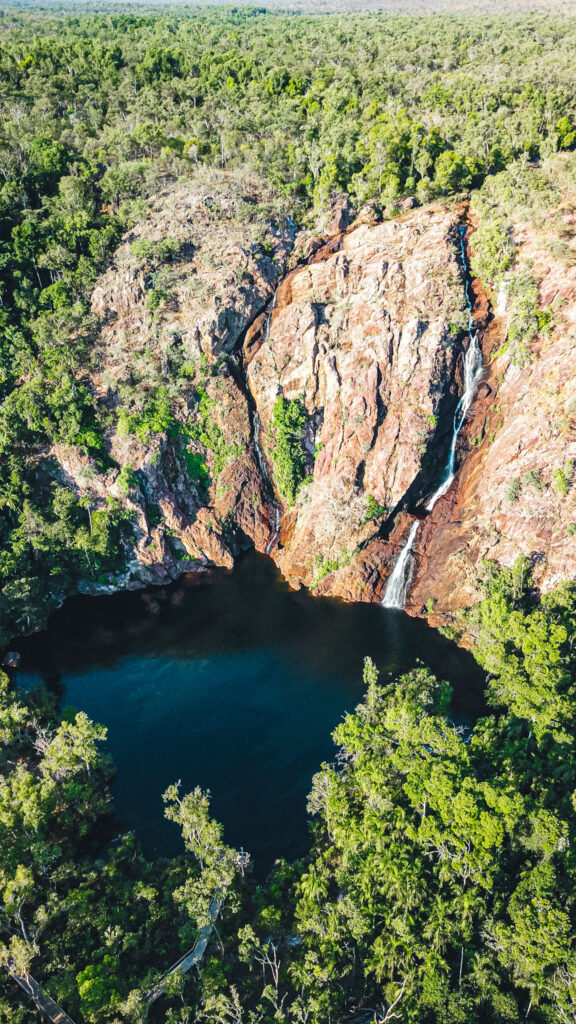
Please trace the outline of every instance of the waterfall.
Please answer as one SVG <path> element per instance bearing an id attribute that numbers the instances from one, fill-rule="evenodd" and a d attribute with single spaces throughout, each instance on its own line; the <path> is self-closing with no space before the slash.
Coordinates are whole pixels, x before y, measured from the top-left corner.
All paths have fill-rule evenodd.
<path id="1" fill-rule="evenodd" d="M 387 608 L 403 609 L 405 604 L 409 585 L 411 581 L 411 573 L 413 562 L 411 555 L 412 549 L 419 525 L 419 520 L 414 520 L 406 542 L 400 553 L 393 570 L 388 580 L 384 597 L 381 604 Z"/>
<path id="2" fill-rule="evenodd" d="M 469 282 L 466 277 L 465 293 L 468 310 L 468 321 L 469 343 L 464 359 L 463 374 L 463 392 L 455 411 L 450 449 L 445 468 L 439 485 L 426 504 L 426 511 L 431 511 L 437 502 L 449 489 L 454 479 L 455 473 L 457 440 L 472 405 L 483 366 L 477 331 L 473 331 L 474 323 L 472 311 L 473 303 L 470 295 Z M 419 525 L 419 520 L 414 520 L 404 546 L 401 550 L 392 572 L 388 580 L 382 603 L 384 607 L 402 609 L 405 605 L 408 589 L 410 585 L 413 566 L 412 552 Z M 467 272 L 466 252 L 464 239 L 466 227 L 460 226 L 460 246 L 464 268 Z"/>
<path id="3" fill-rule="evenodd" d="M 474 323 L 472 313 L 473 305 L 469 290 L 469 281 L 466 280 L 465 292 L 468 312 L 469 345 L 464 358 L 463 377 L 463 393 L 456 408 L 454 416 L 452 438 L 448 458 L 440 485 L 430 498 L 426 506 L 426 511 L 431 511 L 440 497 L 444 495 L 450 487 L 455 475 L 456 452 L 457 440 L 472 405 L 475 396 L 477 384 L 483 368 L 482 357 L 477 332 L 473 330 Z M 460 241 L 463 263 L 466 268 L 466 255 L 464 237 L 465 229 L 462 225 L 460 229 Z"/>
<path id="4" fill-rule="evenodd" d="M 427 503 L 426 510 L 431 511 L 439 498 L 447 492 L 455 476 L 456 448 L 458 437 L 473 402 L 479 377 L 482 371 L 482 354 L 476 332 L 471 332 L 469 346 L 465 356 L 464 365 L 464 391 L 455 412 L 451 445 L 442 481 Z"/>
<path id="5" fill-rule="evenodd" d="M 266 548 L 266 554 L 269 555 L 274 547 L 280 534 L 281 513 L 279 505 L 277 503 L 274 507 L 274 527 Z"/>

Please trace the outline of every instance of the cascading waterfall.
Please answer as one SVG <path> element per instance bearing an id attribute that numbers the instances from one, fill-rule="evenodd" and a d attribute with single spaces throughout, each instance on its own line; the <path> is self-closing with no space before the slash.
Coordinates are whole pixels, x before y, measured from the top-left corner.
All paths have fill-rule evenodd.
<path id="1" fill-rule="evenodd" d="M 409 585 L 411 581 L 412 561 L 411 555 L 414 542 L 419 525 L 419 520 L 414 520 L 411 526 L 406 543 L 401 550 L 392 572 L 388 580 L 384 597 L 382 603 L 383 607 L 402 609 L 405 604 Z"/>
<path id="2" fill-rule="evenodd" d="M 476 389 L 483 367 L 482 354 L 479 343 L 477 332 L 473 330 L 474 323 L 472 312 L 473 305 L 469 290 L 469 282 L 467 278 L 465 288 L 466 301 L 469 313 L 468 322 L 469 344 L 464 361 L 463 386 L 463 393 L 455 410 L 452 439 L 448 458 L 441 483 L 428 502 L 426 506 L 427 511 L 431 511 L 439 498 L 447 492 L 455 476 L 456 448 L 457 440 L 474 400 Z M 465 228 L 461 226 L 460 231 L 461 250 L 463 262 L 466 268 L 466 255 L 464 239 Z"/>
<path id="3" fill-rule="evenodd" d="M 426 505 L 426 510 L 431 511 L 437 502 L 449 489 L 455 476 L 456 451 L 458 437 L 472 405 L 483 366 L 480 346 L 477 332 L 473 330 L 474 322 L 472 313 L 473 305 L 470 294 L 468 277 L 466 276 L 465 293 L 469 316 L 468 320 L 469 344 L 464 360 L 463 377 L 463 392 L 454 414 L 452 438 L 448 458 L 440 484 Z M 401 550 L 388 581 L 382 603 L 383 607 L 400 609 L 404 608 L 413 570 L 412 552 L 419 526 L 419 520 L 415 520 L 412 524 L 405 544 Z M 467 272 L 466 252 L 464 239 L 466 227 L 460 226 L 460 243 L 463 265 Z"/>
<path id="4" fill-rule="evenodd" d="M 266 554 L 269 555 L 274 547 L 280 535 L 281 513 L 280 507 L 277 503 L 274 507 L 274 526 L 268 543 L 266 549 Z"/>

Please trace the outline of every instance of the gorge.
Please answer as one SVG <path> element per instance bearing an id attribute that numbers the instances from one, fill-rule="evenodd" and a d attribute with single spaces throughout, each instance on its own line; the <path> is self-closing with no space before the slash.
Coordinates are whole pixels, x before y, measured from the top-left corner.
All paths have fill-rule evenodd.
<path id="1" fill-rule="evenodd" d="M 467 281 L 461 204 L 410 209 L 388 220 L 367 207 L 355 221 L 345 203 L 334 205 L 329 223 L 296 237 L 290 223 L 270 235 L 272 259 L 236 239 L 238 211 L 250 193 L 234 194 L 222 180 L 209 193 L 181 187 L 159 197 L 147 221 L 134 229 L 94 291 L 92 303 L 100 322 L 93 387 L 114 428 L 109 435 L 110 452 L 122 472 L 95 473 L 92 457 L 59 446 L 50 452 L 65 480 L 96 509 L 112 494 L 131 514 L 136 542 L 125 540 L 126 567 L 121 577 L 81 587 L 93 591 L 163 582 L 210 565 L 231 566 L 238 552 L 250 545 L 272 557 L 290 585 L 350 600 L 382 601 L 395 566 L 415 562 L 414 585 L 406 602 L 409 614 L 431 614 L 435 623 L 445 622 L 477 596 L 480 562 L 502 548 L 504 560 L 537 551 L 536 577 L 545 588 L 573 571 L 574 542 L 559 543 L 575 517 L 573 489 L 559 502 L 553 475 L 576 454 L 569 426 L 574 400 L 569 379 L 561 384 L 568 434 L 536 429 L 533 444 L 518 457 L 515 438 L 530 412 L 513 398 L 523 390 L 538 409 L 552 386 L 546 360 L 561 374 L 562 325 L 570 322 L 575 294 L 570 273 L 565 280 L 553 336 L 542 335 L 533 360 L 518 368 L 505 344 L 510 316 L 502 304 L 493 312 L 478 280 Z M 169 228 L 181 255 L 164 269 L 171 292 L 159 310 L 147 309 L 151 259 Z M 168 379 L 173 393 L 171 427 L 160 434 L 139 425 L 148 403 Z M 517 474 L 539 483 L 538 513 L 525 522 L 525 503 L 509 502 L 507 481 Z M 286 413 L 301 418 L 281 447 L 277 418 L 280 398 Z M 525 227 L 526 241 L 520 236 L 518 264 L 532 260 L 533 230 Z M 486 380 L 474 408 L 470 408 L 482 362 L 478 344 L 485 350 Z M 225 266 L 220 267 L 223 231 L 210 210 L 227 212 Z M 299 472 L 291 493 L 281 491 L 278 473 L 291 473 Z M 449 562 L 438 585 L 445 539 L 451 530 Z M 467 497 L 468 480 L 484 484 L 477 499 Z M 473 527 L 475 542 L 463 546 L 457 535 Z M 498 503 L 499 514 L 478 512 L 488 500 Z M 451 488 L 458 448 L 462 470 Z M 420 529 L 409 515 L 414 508 L 424 516 Z M 539 273 L 557 275 L 553 262 Z M 402 583 L 393 604 L 406 598 Z M 128 491 L 122 473 L 132 474 Z M 469 236 L 474 260 L 474 231 Z"/>
<path id="2" fill-rule="evenodd" d="M 105 471 L 89 453 L 61 444 L 39 456 L 39 474 L 54 474 L 86 504 L 91 523 L 112 498 L 131 516 L 122 541 L 122 571 L 79 580 L 78 589 L 87 595 L 144 589 L 146 607 L 162 607 L 148 586 L 163 588 L 182 577 L 181 595 L 217 567 L 240 574 L 217 591 L 235 593 L 241 605 L 249 549 L 271 557 L 292 590 L 305 589 L 301 601 L 337 596 L 350 604 L 350 612 L 333 609 L 335 638 L 356 602 L 374 604 L 373 637 L 360 629 L 343 691 L 327 637 L 318 646 L 340 695 L 356 679 L 365 654 L 396 672 L 421 659 L 454 682 L 462 677 L 434 662 L 434 648 L 446 642 L 383 612 L 379 605 L 463 629 L 458 610 L 480 594 L 479 569 L 494 540 L 494 518 L 486 528 L 473 517 L 474 541 L 459 560 L 457 536 L 482 499 L 459 497 L 471 478 L 484 496 L 501 496 L 500 467 L 513 474 L 515 453 L 499 443 L 522 410 L 512 401 L 497 432 L 490 426 L 510 383 L 515 391 L 540 373 L 546 358 L 562 371 L 562 325 L 569 322 L 576 292 L 572 274 L 562 284 L 564 303 L 553 340 L 542 335 L 534 361 L 519 369 L 505 350 L 510 315 L 502 298 L 493 309 L 478 278 L 470 278 L 470 261 L 483 215 L 462 201 L 396 208 L 393 218 L 369 204 L 355 217 L 346 198 L 336 195 L 324 219 L 297 233 L 292 222 L 266 224 L 266 247 L 255 240 L 262 227 L 239 213 L 257 198 L 249 181 L 231 182 L 216 173 L 210 188 L 199 191 L 183 183 L 153 200 L 148 217 L 129 232 L 91 294 L 97 329 L 91 386 L 109 425 L 108 442 L 115 465 Z M 542 432 L 523 457 L 539 466 L 539 542 L 550 519 L 558 532 L 575 516 L 573 491 L 569 486 L 560 510 L 553 484 L 555 462 L 567 465 L 575 448 L 570 433 L 551 438 Z M 70 698 L 105 722 L 108 704 L 91 706 L 92 695 L 113 693 L 125 675 L 121 667 L 104 677 L 99 652 L 89 656 L 85 621 L 78 628 L 87 661 L 77 671 L 93 681 L 86 690 L 71 683 Z M 297 792 L 300 809 L 323 742 L 350 699 L 329 695 L 312 718 L 319 730 Z M 505 562 L 538 551 L 528 531 L 517 544 L 516 520 L 524 508 L 499 497 L 508 514 L 495 545 L 508 544 Z M 548 537 L 532 568 L 543 588 L 558 580 L 558 546 Z M 166 386 L 171 389 L 171 415 L 156 425 L 146 410 Z M 533 260 L 533 229 L 518 233 L 519 259 Z M 238 796 L 231 816 L 233 841 L 251 843 L 239 833 L 244 797 Z M 218 726 L 225 733 L 240 711 L 241 689 L 233 687 L 228 717 Z M 227 627 L 217 606 L 208 601 L 220 630 L 215 650 L 228 650 Z M 166 294 L 157 308 L 150 308 L 151 285 L 162 271 Z M 118 784 L 120 794 L 148 725 L 144 722 Z M 275 666 L 281 678 L 292 678 L 302 625 L 293 638 L 289 670 Z M 569 574 L 575 546 L 570 538 L 562 545 L 562 572 Z M 551 296 L 556 269 L 540 272 L 545 296 Z M 130 820 L 135 796 L 117 798 L 118 809 Z M 126 674 L 137 693 L 146 661 Z M 470 715 L 465 686 L 456 693 L 460 714 Z M 216 793 L 234 792 L 232 779 L 219 778 Z M 129 641 L 129 626 L 110 644 L 118 650 Z M 283 848 L 268 820 L 268 847 Z M 216 810 L 226 824 L 230 812 L 216 795 Z M 274 607 L 273 577 L 260 570 Z M 311 623 L 328 614 L 308 604 Z M 570 418 L 572 384 L 567 380 L 565 406 Z M 174 697 L 175 721 L 187 683 Z M 159 640 L 155 663 L 170 657 Z M 537 386 L 527 383 L 529 397 L 539 400 Z M 148 718 L 163 717 L 152 701 Z M 113 749 L 119 764 L 127 751 Z M 162 255 L 167 236 L 172 255 Z M 35 671 L 47 671 L 41 657 Z"/>
<path id="3" fill-rule="evenodd" d="M 162 439 L 127 432 L 124 426 L 109 439 L 115 460 L 135 472 L 135 486 L 122 498 L 135 516 L 137 544 L 125 584 L 161 582 L 185 570 L 212 564 L 231 565 L 235 553 L 248 543 L 270 554 L 291 584 L 356 600 L 375 600 L 395 553 L 390 531 L 402 521 L 403 509 L 433 487 L 444 444 L 455 459 L 451 422 L 458 404 L 460 343 L 468 324 L 458 223 L 462 211 L 437 208 L 410 211 L 399 219 L 381 223 L 367 210 L 363 222 L 345 228 L 347 210 L 336 213 L 325 235 L 300 238 L 293 257 L 286 256 L 292 241 L 278 238 L 280 258 L 296 264 L 280 282 L 274 280 L 275 269 L 263 260 L 250 267 L 247 287 L 237 289 L 229 281 L 225 322 L 197 312 L 187 282 L 195 266 L 179 262 L 173 267 L 172 300 L 160 317 L 146 314 L 144 277 L 125 248 L 94 294 L 93 306 L 103 323 L 99 341 L 101 369 L 94 382 L 101 401 L 110 408 L 137 388 L 123 383 L 120 351 L 131 351 L 131 366 L 140 351 L 161 365 L 172 359 L 177 344 L 202 371 L 201 428 L 186 442 L 189 400 L 184 389 L 176 419 L 185 432 Z M 275 411 L 278 394 L 289 408 L 302 405 L 301 437 L 293 440 L 303 469 L 292 496 L 280 493 L 275 478 Z M 178 240 L 177 225 L 189 233 L 199 199 L 176 193 L 170 198 L 171 230 Z M 87 459 L 72 462 L 65 451 L 58 452 L 65 475 L 84 491 Z M 95 508 L 106 494 L 120 494 L 114 475 L 88 485 Z M 191 462 L 212 476 L 209 492 L 185 470 Z M 166 216 L 166 200 L 161 198 L 162 221 L 145 226 L 148 246 Z M 242 362 L 233 351 L 243 342 L 247 387 Z M 159 522 L 152 526 L 149 509 L 158 508 Z M 410 399 L 406 401 L 406 380 L 411 379 Z"/>
<path id="4" fill-rule="evenodd" d="M 296 0 L 297 11 L 245 6 L 11 0 L 0 19 L 0 1024 L 37 1024 L 38 1015 L 82 1024 L 576 1024 L 576 243 L 575 0 L 383 0 L 381 13 L 351 11 L 372 0 Z"/>
<path id="5" fill-rule="evenodd" d="M 273 235 L 277 263 L 234 246 L 236 198 L 227 222 L 228 258 L 244 269 L 222 276 L 213 250 L 223 242 L 210 211 L 215 199 L 183 188 L 159 197 L 149 220 L 132 232 L 92 296 L 100 323 L 94 389 L 104 407 L 114 410 L 141 394 L 138 365 L 163 372 L 185 358 L 190 366 L 178 387 L 175 419 L 164 434 L 139 432 L 135 411 L 110 434 L 111 451 L 120 467 L 104 476 L 89 475 L 90 458 L 61 448 L 54 450 L 66 481 L 88 496 L 94 511 L 112 493 L 132 509 L 137 542 L 122 576 L 80 586 L 87 594 L 154 586 L 139 596 L 110 598 L 94 612 L 96 622 L 110 621 L 108 639 L 91 630 L 89 609 L 75 620 L 74 601 L 55 617 L 48 633 L 21 648 L 44 675 L 54 641 L 68 699 L 111 727 L 112 750 L 120 772 L 115 794 L 118 811 L 158 853 L 171 829 L 148 811 L 158 792 L 158 771 L 170 779 L 187 773 L 214 791 L 215 809 L 237 845 L 250 845 L 266 864 L 269 850 L 295 856 L 305 844 L 303 800 L 339 714 L 351 708 L 362 657 L 370 654 L 381 668 L 402 671 L 419 659 L 456 684 L 456 714 L 473 715 L 481 678 L 469 660 L 465 671 L 443 638 L 377 606 L 437 615 L 455 608 L 439 603 L 433 587 L 417 607 L 410 593 L 420 531 L 435 545 L 429 522 L 437 505 L 448 511 L 452 524 L 459 513 L 448 493 L 455 477 L 458 448 L 483 370 L 479 334 L 485 331 L 494 350 L 494 322 L 478 282 L 469 283 L 469 208 L 462 204 L 408 210 L 389 221 L 367 207 L 355 221 L 346 203 L 337 198 L 325 227 L 295 237 L 291 225 Z M 261 787 L 262 765 L 253 748 L 242 764 L 212 741 L 215 733 L 233 743 L 238 721 L 246 738 L 251 734 L 242 714 L 248 697 L 240 681 L 245 671 L 252 682 L 265 672 L 287 682 L 305 673 L 307 691 L 306 720 L 318 729 L 313 742 L 287 722 L 264 773 L 271 791 L 263 790 L 260 806 L 278 807 L 277 788 L 290 773 L 298 780 L 290 811 L 245 829 L 246 795 Z M 300 402 L 301 422 L 292 440 L 302 461 L 302 479 L 290 499 L 278 489 L 276 412 L 279 394 L 288 408 Z M 345 598 L 350 612 L 302 595 L 310 622 L 289 628 L 276 608 L 279 583 L 246 552 L 251 547 L 273 559 L 292 588 L 305 587 L 313 596 Z M 146 307 L 148 264 L 167 229 L 182 255 L 169 266 L 171 296 L 154 315 Z M 212 620 L 217 624 L 209 671 L 227 694 L 219 723 L 209 714 L 205 741 L 202 722 L 212 693 L 192 651 Z M 197 762 L 154 735 L 154 721 L 171 737 L 179 720 L 186 736 L 192 720 L 202 756 Z M 258 606 L 259 637 L 249 669 L 231 636 L 253 631 L 242 604 L 247 598 L 251 617 Z M 166 601 L 174 622 L 140 663 L 141 643 Z M 157 677 L 175 680 L 168 726 L 162 687 L 140 683 L 153 663 Z M 189 285 L 210 264 L 226 301 Z M 134 726 L 133 694 L 143 694 L 141 728 L 120 727 L 125 712 Z M 233 576 L 212 590 L 208 583 L 214 566 L 229 570 L 237 563 Z M 301 820 L 292 846 L 280 830 L 287 820 Z M 356 659 L 342 676 L 343 633 Z M 238 606 L 229 624 L 216 595 Z M 312 673 L 311 663 L 322 660 L 329 689 Z M 266 662 L 269 630 L 272 651 L 287 647 L 279 661 Z M 77 666 L 69 649 L 71 633 L 80 636 Z M 460 454 L 465 467 L 475 451 L 466 440 Z M 370 612 L 353 611 L 357 601 L 378 605 Z M 152 747 L 164 752 L 148 762 L 141 752 Z M 198 222 L 202 228 L 200 246 L 189 239 Z M 220 215 L 229 192 L 216 192 Z M 289 767 L 294 756 L 306 766 L 300 773 Z M 126 469 L 131 473 L 129 490 L 119 484 Z M 172 590 L 164 588 L 184 572 L 183 581 Z M 280 687 L 279 707 L 292 703 Z M 140 784 L 149 762 L 150 786 Z M 307 651 L 308 667 L 299 664 L 302 649 Z M 416 573 L 417 592 L 427 585 Z M 199 410 L 200 427 L 189 428 Z M 360 627 L 362 613 L 373 628 Z M 139 638 L 130 656 L 132 632 Z"/>

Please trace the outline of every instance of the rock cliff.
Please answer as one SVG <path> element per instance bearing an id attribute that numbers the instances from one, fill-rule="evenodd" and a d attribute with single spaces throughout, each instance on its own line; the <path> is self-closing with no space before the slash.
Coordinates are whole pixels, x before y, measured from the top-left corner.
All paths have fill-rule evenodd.
<path id="1" fill-rule="evenodd" d="M 284 574 L 295 586 L 301 583 L 355 600 L 373 596 L 392 551 L 384 536 L 398 508 L 415 503 L 434 485 L 436 456 L 445 441 L 445 429 L 457 399 L 457 364 L 462 349 L 464 313 L 463 270 L 459 252 L 457 210 L 426 209 L 380 224 L 354 226 L 314 256 L 314 261 L 294 270 L 281 283 L 271 315 L 248 334 L 245 345 L 249 384 L 262 423 L 261 446 L 269 457 L 274 448 L 273 408 L 277 396 L 303 400 L 307 415 L 306 438 L 309 474 L 292 508 L 283 503 L 282 531 L 273 555 Z M 373 563 L 366 574 L 368 549 Z"/>
<path id="2" fill-rule="evenodd" d="M 294 233 L 289 222 L 275 229 L 271 224 L 272 212 L 250 181 L 220 175 L 200 190 L 185 184 L 159 195 L 152 203 L 145 220 L 131 231 L 115 254 L 115 261 L 93 291 L 92 309 L 98 323 L 92 379 L 94 393 L 110 424 L 107 437 L 111 459 L 116 467 L 103 476 L 72 448 L 49 453 L 58 457 L 65 480 L 90 498 L 95 508 L 110 494 L 123 500 L 133 514 L 134 549 L 126 552 L 126 572 L 99 589 L 163 582 L 210 565 L 233 566 L 233 555 L 248 542 L 264 547 L 270 532 L 265 485 L 255 456 L 246 390 L 237 384 L 228 361 L 248 327 L 272 297 L 292 246 Z M 199 416 L 199 395 L 204 413 Z"/>
<path id="3" fill-rule="evenodd" d="M 434 604 L 432 622 L 444 622 L 446 615 L 479 599 L 479 570 L 484 557 L 509 566 L 520 553 L 531 556 L 535 581 L 545 592 L 563 579 L 576 578 L 576 489 L 573 470 L 576 465 L 576 379 L 574 360 L 576 333 L 576 247 L 573 233 L 576 216 L 574 188 L 563 193 L 560 204 L 547 212 L 547 225 L 536 225 L 531 217 L 512 224 L 518 272 L 528 269 L 538 284 L 540 309 L 550 311 L 551 329 L 541 333 L 532 341 L 529 361 L 522 367 L 515 365 L 506 346 L 511 310 L 505 287 L 494 299 L 494 315 L 483 337 L 485 372 L 465 433 L 457 478 L 451 491 L 441 500 L 419 531 L 415 573 L 407 610 L 419 615 L 428 601 Z"/>
<path id="4" fill-rule="evenodd" d="M 406 210 L 384 220 L 367 208 L 353 224 L 342 209 L 322 231 L 297 234 L 289 218 L 277 218 L 248 182 L 230 182 L 223 175 L 201 190 L 184 184 L 154 200 L 146 219 L 127 236 L 93 294 L 93 311 L 98 320 L 92 380 L 94 392 L 109 421 L 110 470 L 96 475 L 88 460 L 70 449 L 56 451 L 64 479 L 97 507 L 110 493 L 121 499 L 133 512 L 134 547 L 126 552 L 126 572 L 102 585 L 113 588 L 165 581 L 210 565 L 232 566 L 238 551 L 249 545 L 270 553 L 289 582 L 349 600 L 378 600 L 415 514 L 421 516 L 407 610 L 440 622 L 479 596 L 479 568 L 484 556 L 510 564 L 521 550 L 534 556 L 537 579 L 545 588 L 576 572 L 576 489 L 571 486 L 570 462 L 576 459 L 576 398 L 571 357 L 576 310 L 576 270 L 562 268 L 528 221 L 514 228 L 519 257 L 539 279 L 541 307 L 554 306 L 553 330 L 535 341 L 532 361 L 518 369 L 504 348 L 509 314 L 504 291 L 494 312 L 479 282 L 474 282 L 475 311 L 486 367 L 471 416 L 459 440 L 457 478 L 429 516 L 424 513 L 425 501 L 440 482 L 461 387 L 462 357 L 468 343 L 465 279 L 458 229 L 468 210 L 463 204 Z M 301 404 L 304 425 L 300 441 L 304 478 L 293 501 L 277 485 L 278 397 Z M 573 208 L 566 199 L 562 215 L 569 222 Z"/>

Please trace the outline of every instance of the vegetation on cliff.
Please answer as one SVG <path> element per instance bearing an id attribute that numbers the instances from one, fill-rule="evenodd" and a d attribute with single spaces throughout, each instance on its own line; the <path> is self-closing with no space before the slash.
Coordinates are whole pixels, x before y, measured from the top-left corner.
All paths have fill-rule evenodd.
<path id="1" fill-rule="evenodd" d="M 272 458 L 275 482 L 281 495 L 290 503 L 294 501 L 305 474 L 306 451 L 303 442 L 303 432 L 307 420 L 306 409 L 300 399 L 288 400 L 279 395 L 274 405 L 273 420 L 275 431 L 275 440 Z"/>
<path id="2" fill-rule="evenodd" d="M 527 217 L 543 235 L 552 256 L 562 256 L 566 267 L 572 265 L 574 257 L 567 241 L 572 236 L 570 228 L 563 221 L 563 207 L 566 179 L 573 177 L 572 161 L 549 159 L 541 168 L 529 167 L 521 163 L 512 165 L 509 169 L 487 179 L 474 196 L 474 209 L 479 219 L 478 229 L 474 234 L 474 250 L 471 269 L 496 296 L 502 288 L 509 307 L 509 322 L 504 351 L 508 350 L 512 363 L 523 368 L 534 359 L 532 343 L 538 335 L 549 332 L 553 323 L 554 311 L 550 308 L 541 308 L 538 283 L 530 265 L 518 259 L 514 237 L 513 222 Z"/>

